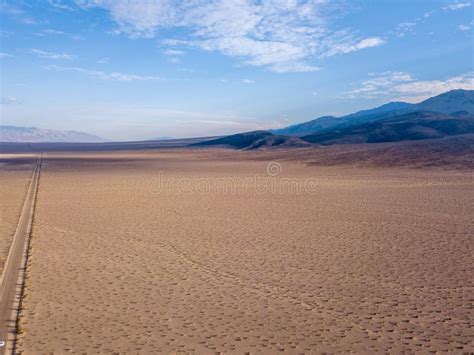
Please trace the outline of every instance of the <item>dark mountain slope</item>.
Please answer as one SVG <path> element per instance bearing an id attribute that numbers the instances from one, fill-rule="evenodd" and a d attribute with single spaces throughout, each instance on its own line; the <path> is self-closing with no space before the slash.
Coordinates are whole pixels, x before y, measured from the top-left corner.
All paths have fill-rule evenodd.
<path id="1" fill-rule="evenodd" d="M 284 148 L 307 147 L 313 145 L 297 137 L 293 137 L 277 135 L 272 135 L 274 136 L 267 137 L 259 140 L 244 149 L 252 150 L 250 149 L 274 148 Z"/>
<path id="2" fill-rule="evenodd" d="M 403 102 L 390 102 L 380 106 L 373 109 L 364 110 L 356 112 L 357 113 L 349 114 L 342 117 L 345 119 L 352 119 L 360 117 L 380 115 L 388 112 L 397 111 L 405 111 L 411 109 L 414 105 L 409 103 Z"/>
<path id="3" fill-rule="evenodd" d="M 302 139 L 311 143 L 323 144 L 323 145 L 392 142 L 414 140 L 431 139 L 463 134 L 474 133 L 474 115 L 462 116 L 456 116 L 439 113 L 421 111 L 417 111 L 401 115 L 384 119 L 379 121 L 325 131 L 302 137 Z"/>
<path id="4" fill-rule="evenodd" d="M 324 116 L 304 123 L 292 125 L 281 129 L 273 130 L 272 133 L 284 135 L 302 136 L 339 126 L 353 124 L 357 124 L 365 122 L 373 121 L 402 114 L 410 111 L 412 104 L 401 102 L 392 102 L 373 109 L 360 111 L 355 113 L 340 117 L 328 116 Z"/>
<path id="5" fill-rule="evenodd" d="M 271 132 L 277 134 L 295 136 L 301 136 L 310 134 L 317 131 L 322 130 L 326 128 L 334 126 L 340 119 L 336 117 L 332 116 L 325 116 L 318 118 L 305 123 L 292 125 L 281 129 L 272 130 Z"/>
<path id="6" fill-rule="evenodd" d="M 416 105 L 416 109 L 420 110 L 444 113 L 449 114 L 459 111 L 465 111 L 470 114 L 474 114 L 474 90 L 453 90 L 428 99 Z"/>
<path id="7" fill-rule="evenodd" d="M 229 147 L 237 149 L 254 149 L 276 147 L 297 147 L 310 146 L 311 144 L 296 137 L 292 137 L 276 135 L 268 131 L 252 131 L 223 137 L 193 144 L 191 146 L 199 147 L 212 146 L 220 146 Z"/>
<path id="8" fill-rule="evenodd" d="M 274 136 L 271 132 L 267 131 L 252 131 L 250 132 L 246 132 L 223 137 L 193 144 L 191 146 L 214 146 L 218 145 L 232 147 L 238 149 L 242 149 L 247 147 L 262 139 Z"/>

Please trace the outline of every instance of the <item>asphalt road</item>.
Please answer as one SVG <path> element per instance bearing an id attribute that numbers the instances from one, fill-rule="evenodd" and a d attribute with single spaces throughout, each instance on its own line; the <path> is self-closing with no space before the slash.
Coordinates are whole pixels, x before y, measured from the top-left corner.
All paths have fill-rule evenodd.
<path id="1" fill-rule="evenodd" d="M 19 221 L 0 280 L 0 354 L 8 354 L 12 352 L 14 345 L 16 320 L 21 297 L 24 274 L 23 272 L 26 265 L 27 253 L 27 249 L 33 218 L 36 195 L 41 166 L 42 158 L 39 156 L 33 172 L 30 184 L 25 200 Z"/>

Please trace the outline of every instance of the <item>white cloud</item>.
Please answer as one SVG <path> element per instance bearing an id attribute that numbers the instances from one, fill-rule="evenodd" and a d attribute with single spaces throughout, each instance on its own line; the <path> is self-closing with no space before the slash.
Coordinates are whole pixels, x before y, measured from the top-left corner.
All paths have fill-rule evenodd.
<path id="1" fill-rule="evenodd" d="M 12 34 L 12 32 L 3 30 L 0 30 L 0 38 L 9 38 Z"/>
<path id="2" fill-rule="evenodd" d="M 243 78 L 242 83 L 247 84 L 254 84 L 255 82 L 255 80 L 248 79 L 244 79 Z"/>
<path id="3" fill-rule="evenodd" d="M 36 55 L 41 58 L 50 59 L 56 59 L 54 60 L 60 59 L 71 60 L 75 59 L 75 56 L 65 53 L 57 53 L 45 51 L 37 49 L 30 49 L 30 52 Z"/>
<path id="4" fill-rule="evenodd" d="M 461 25 L 457 28 L 459 28 L 459 30 L 464 31 L 469 31 L 471 28 L 471 26 L 465 25 Z"/>
<path id="5" fill-rule="evenodd" d="M 5 52 L 0 52 L 0 57 L 1 59 L 6 58 L 11 58 L 14 56 L 10 54 Z"/>
<path id="6" fill-rule="evenodd" d="M 68 37 L 75 40 L 82 40 L 84 39 L 82 36 L 68 33 L 63 31 L 52 29 L 45 29 L 41 31 L 34 34 L 37 36 L 43 37 L 48 36 L 63 36 Z"/>
<path id="7" fill-rule="evenodd" d="M 3 105 L 9 105 L 13 104 L 18 103 L 18 102 L 17 98 L 9 96 L 10 97 L 1 97 L 0 100 L 0 104 Z"/>
<path id="8" fill-rule="evenodd" d="M 167 56 L 181 56 L 185 54 L 185 52 L 180 50 L 172 49 L 167 49 L 163 51 L 163 54 Z"/>
<path id="9" fill-rule="evenodd" d="M 134 1 L 118 0 L 76 0 L 77 4 L 83 8 L 99 7 L 107 9 L 117 26 L 115 32 L 134 38 L 140 37 L 149 38 L 155 37 L 160 29 L 179 27 L 184 37 L 165 40 L 161 43 L 170 46 L 182 46 L 198 48 L 202 50 L 219 52 L 227 56 L 234 57 L 246 65 L 261 66 L 276 72 L 310 72 L 320 69 L 311 62 L 319 59 L 339 54 L 344 54 L 381 45 L 385 42 L 379 37 L 365 38 L 348 29 L 333 29 L 333 21 L 335 14 L 329 0 L 293 0 L 283 1 L 263 0 L 258 2 L 247 0 L 218 0 L 212 1 L 198 0 L 183 2 L 168 0 L 138 0 Z"/>
<path id="10" fill-rule="evenodd" d="M 271 67 L 272 71 L 279 73 L 293 73 L 314 72 L 318 71 L 321 69 L 317 66 L 316 66 L 309 64 L 300 63 L 296 62 L 297 63 L 286 63 L 276 64 Z"/>
<path id="11" fill-rule="evenodd" d="M 167 0 L 156 0 L 152 1 L 146 0 L 131 1 L 115 0 L 76 0 L 76 3 L 84 8 L 99 7 L 105 8 L 110 11 L 111 17 L 118 23 L 117 33 L 124 33 L 133 38 L 141 37 L 148 38 L 153 38 L 157 29 L 172 24 L 177 15 L 171 1 Z"/>
<path id="12" fill-rule="evenodd" d="M 455 3 L 448 5 L 444 7 L 443 8 L 444 11 L 450 11 L 464 9 L 462 8 L 469 7 L 471 4 L 468 2 L 459 2 Z"/>
<path id="13" fill-rule="evenodd" d="M 110 62 L 110 58 L 105 57 L 103 58 L 102 58 L 98 60 L 97 59 L 97 63 L 102 64 L 106 64 Z"/>
<path id="14" fill-rule="evenodd" d="M 51 65 L 44 68 L 60 72 L 71 71 L 80 73 L 85 74 L 92 77 L 103 80 L 120 81 L 126 82 L 135 81 L 139 81 L 160 80 L 161 78 L 157 76 L 146 76 L 116 72 L 107 72 L 87 69 L 79 67 L 70 67 Z"/>
<path id="15" fill-rule="evenodd" d="M 168 57 L 168 61 L 173 64 L 177 64 L 181 62 L 181 61 L 180 57 L 184 55 L 185 53 L 185 52 L 181 50 L 171 49 L 167 49 L 163 51 L 163 54 Z"/>
<path id="16" fill-rule="evenodd" d="M 474 71 L 460 75 L 451 77 L 445 80 L 415 81 L 398 85 L 395 89 L 402 99 L 413 102 L 417 102 L 425 99 L 448 91 L 457 89 L 474 90 Z"/>
<path id="17" fill-rule="evenodd" d="M 63 10 L 67 10 L 71 11 L 75 10 L 74 8 L 64 1 L 58 0 L 48 0 L 48 2 L 50 5 L 50 6 Z"/>
<path id="18" fill-rule="evenodd" d="M 371 38 L 367 38 L 360 41 L 356 43 L 347 42 L 333 45 L 331 49 L 326 53 L 326 56 L 332 56 L 338 54 L 345 54 L 367 48 L 379 46 L 385 43 L 381 38 L 377 37 L 373 37 Z"/>
<path id="19" fill-rule="evenodd" d="M 161 41 L 161 42 L 163 45 L 172 46 L 187 46 L 191 43 L 189 41 L 185 40 L 173 39 L 169 39 L 169 38 Z"/>
<path id="20" fill-rule="evenodd" d="M 181 63 L 181 59 L 178 57 L 168 57 L 168 62 L 173 63 L 171 64 L 176 64 Z"/>
<path id="21" fill-rule="evenodd" d="M 396 28 L 395 33 L 398 37 L 403 37 L 408 33 L 413 32 L 414 28 L 415 27 L 417 23 L 415 22 L 403 22 L 399 24 L 398 24 Z"/>
<path id="22" fill-rule="evenodd" d="M 432 10 L 427 12 L 422 16 L 425 18 L 431 17 L 435 12 L 436 14 L 436 10 Z"/>
<path id="23" fill-rule="evenodd" d="M 369 73 L 369 78 L 361 83 L 358 88 L 352 90 L 345 95 L 351 98 L 375 98 L 385 94 L 395 86 L 401 83 L 413 81 L 412 75 L 402 72 L 387 71 L 382 73 Z"/>
<path id="24" fill-rule="evenodd" d="M 185 53 L 186 52 L 176 49 L 165 49 L 163 52 L 163 53 L 167 58 L 168 56 L 168 62 L 175 64 L 181 63 L 181 58 Z"/>
<path id="25" fill-rule="evenodd" d="M 444 80 L 418 80 L 408 73 L 387 71 L 383 73 L 375 73 L 369 74 L 370 78 L 360 84 L 358 88 L 352 90 L 346 93 L 346 97 L 355 99 L 364 98 L 374 99 L 397 100 L 412 102 L 418 102 L 433 96 L 452 90 L 459 89 L 474 90 L 474 72 L 469 72 L 455 76 L 450 77 Z"/>
<path id="26" fill-rule="evenodd" d="M 44 34 L 61 35 L 65 35 L 66 33 L 62 31 L 51 29 L 46 29 L 42 31 Z"/>
<path id="27" fill-rule="evenodd" d="M 37 21 L 28 15 L 27 15 L 23 9 L 16 5 L 13 5 L 4 1 L 2 1 L 0 5 L 0 12 L 12 17 L 13 18 L 18 22 L 29 25 L 34 25 L 38 23 Z"/>

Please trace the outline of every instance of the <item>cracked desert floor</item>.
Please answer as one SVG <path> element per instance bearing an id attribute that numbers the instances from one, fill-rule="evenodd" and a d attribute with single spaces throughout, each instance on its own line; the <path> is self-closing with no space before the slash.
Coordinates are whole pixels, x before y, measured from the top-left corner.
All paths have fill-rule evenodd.
<path id="1" fill-rule="evenodd" d="M 229 152 L 218 150 L 162 150 L 153 152 L 49 153 L 44 155 L 27 272 L 18 350 L 26 354 L 55 353 L 269 353 L 284 352 L 293 354 L 331 352 L 473 352 L 473 241 L 474 181 L 472 171 L 462 171 L 310 166 L 301 162 L 279 159 L 275 165 L 271 154 Z M 22 196 L 24 172 L 8 173 L 18 181 L 15 191 L 2 187 L 2 194 Z M 19 206 L 12 205 L 12 221 Z"/>

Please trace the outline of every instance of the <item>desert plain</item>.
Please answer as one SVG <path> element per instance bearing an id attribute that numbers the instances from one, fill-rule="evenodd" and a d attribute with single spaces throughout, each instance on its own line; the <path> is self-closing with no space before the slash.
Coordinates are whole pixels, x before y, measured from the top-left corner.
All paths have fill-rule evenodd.
<path id="1" fill-rule="evenodd" d="M 274 153 L 240 152 L 212 149 L 168 149 L 151 151 L 44 153 L 26 273 L 24 297 L 18 327 L 17 351 L 26 354 L 57 353 L 269 353 L 310 354 L 314 353 L 435 352 L 473 352 L 473 241 L 474 181 L 471 169 L 414 168 L 311 164 Z M 24 197 L 33 164 L 19 164 L 14 156 L 3 156 L 1 168 L 2 233 L 1 250 L 5 256 Z"/>
<path id="2" fill-rule="evenodd" d="M 23 205 L 24 200 L 29 184 L 30 177 L 31 179 L 34 156 L 26 155 L 3 155 L 4 161 L 0 163 L 0 201 L 1 207 L 0 222 L 0 273 L 1 275 L 18 222 Z"/>

